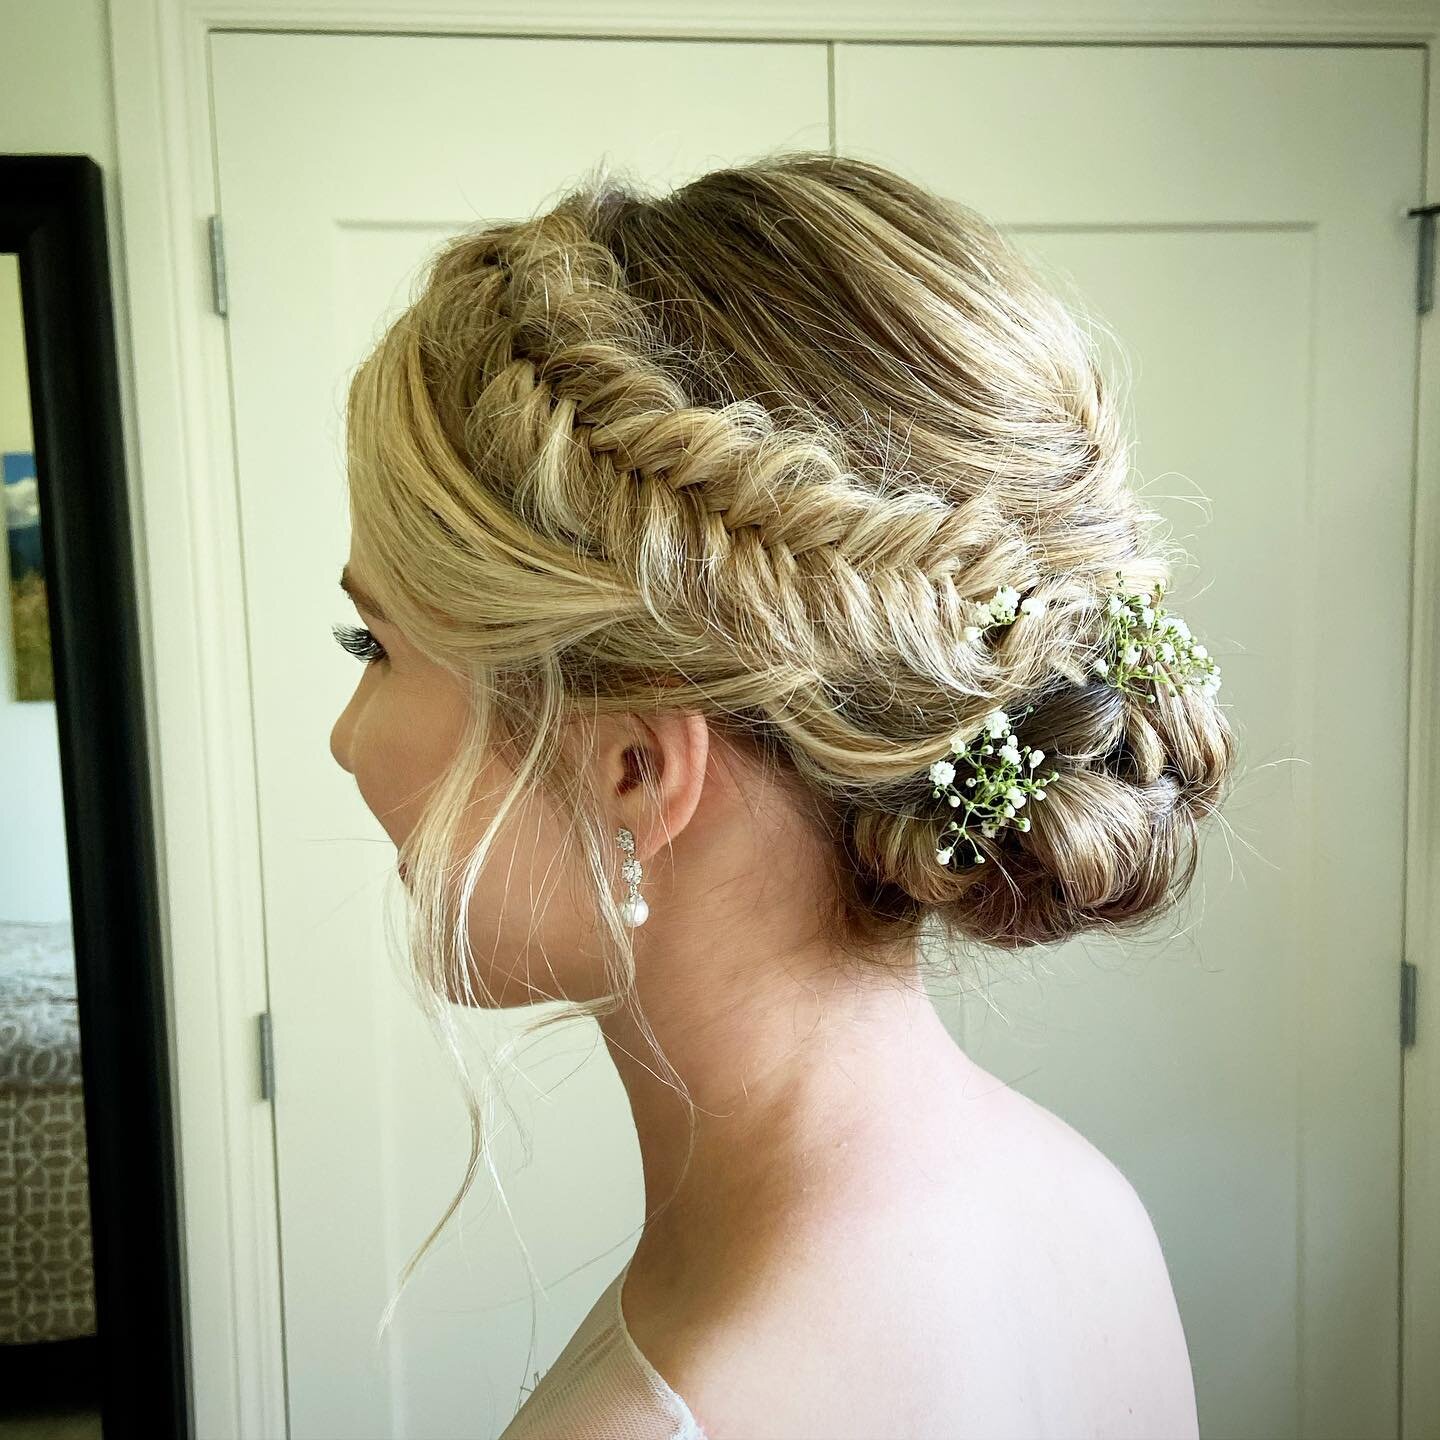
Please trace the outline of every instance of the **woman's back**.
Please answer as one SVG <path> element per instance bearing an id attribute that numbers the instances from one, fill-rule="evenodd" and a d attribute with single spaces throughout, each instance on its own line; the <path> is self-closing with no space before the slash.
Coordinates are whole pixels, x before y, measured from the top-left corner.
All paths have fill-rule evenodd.
<path id="1" fill-rule="evenodd" d="M 1193 1437 L 1197 1434 L 1191 1367 L 1168 1273 L 1150 1218 L 1131 1185 L 1109 1160 L 1059 1119 L 961 1057 L 971 1077 L 963 1097 L 938 1097 L 881 1136 L 858 1172 L 850 1158 L 818 1161 L 814 1188 L 783 1224 L 731 1226 L 717 1215 L 710 1258 L 671 1290 L 661 1249 L 634 1258 L 622 1293 L 624 1319 L 635 1344 L 696 1416 L 710 1440 L 878 1440 L 888 1437 Z"/>

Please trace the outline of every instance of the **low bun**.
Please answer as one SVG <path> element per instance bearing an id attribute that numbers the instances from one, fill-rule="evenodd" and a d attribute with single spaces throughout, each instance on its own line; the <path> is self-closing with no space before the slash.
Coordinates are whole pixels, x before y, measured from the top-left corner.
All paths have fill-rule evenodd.
<path id="1" fill-rule="evenodd" d="M 917 824 L 909 835 L 903 867 L 887 877 L 934 910 L 948 931 L 997 948 L 1016 949 L 1064 941 L 1088 932 L 1132 930 L 1181 901 L 1197 869 L 1201 822 L 1220 808 L 1233 770 L 1236 739 L 1214 696 L 1198 689 L 1174 694 L 1160 687 L 1154 703 L 1123 693 L 1098 678 L 1079 688 L 1057 689 L 1025 719 L 1025 741 L 1042 751 L 1059 776 L 1045 785 L 1045 800 L 1026 810 L 1032 821 L 1028 833 L 1005 828 L 985 846 L 988 863 L 953 872 L 934 863 L 933 825 Z M 875 846 L 877 826 L 863 822 L 856 827 L 874 857 L 895 844 Z"/>

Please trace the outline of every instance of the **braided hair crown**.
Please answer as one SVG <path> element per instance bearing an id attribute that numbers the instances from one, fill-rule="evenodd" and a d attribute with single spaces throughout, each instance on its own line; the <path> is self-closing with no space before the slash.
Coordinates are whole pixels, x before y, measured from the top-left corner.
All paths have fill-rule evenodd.
<path id="1" fill-rule="evenodd" d="M 1172 559 L 1128 482 L 1128 445 L 1089 337 L 988 221 L 872 163 L 805 151 L 715 171 L 655 198 L 601 170 L 540 215 L 460 234 L 434 255 L 418 293 L 352 380 L 348 435 L 352 524 L 379 599 L 425 650 L 460 671 L 486 673 L 495 709 L 521 729 L 572 709 L 694 708 L 785 776 L 833 858 L 838 931 L 862 944 L 908 936 L 930 915 L 957 934 L 1010 949 L 1139 922 L 1180 897 L 1194 873 L 1196 821 L 1219 805 L 1235 743 L 1213 693 L 1168 693 L 1146 706 L 1100 682 L 1092 669 L 1117 571 L 1138 590 L 1165 584 Z M 939 826 L 928 769 L 958 730 L 975 733 L 996 709 L 1027 713 L 1027 738 L 1057 770 L 1030 828 L 988 840 L 987 864 L 968 874 L 934 865 Z M 976 616 L 1002 586 L 1044 603 L 1033 622 L 976 638 Z"/>

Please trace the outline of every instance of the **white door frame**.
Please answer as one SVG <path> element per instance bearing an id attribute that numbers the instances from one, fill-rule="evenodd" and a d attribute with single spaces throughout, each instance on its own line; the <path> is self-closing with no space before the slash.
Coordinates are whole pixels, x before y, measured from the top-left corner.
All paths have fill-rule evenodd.
<path id="1" fill-rule="evenodd" d="M 247 656 L 237 647 L 213 644 L 244 610 L 238 503 L 223 324 L 213 308 L 208 219 L 217 209 L 207 71 L 209 32 L 221 29 L 757 39 L 1346 44 L 1411 44 L 1428 50 L 1427 188 L 1412 203 L 1440 202 L 1440 0 L 1170 0 L 1162 13 L 1146 0 L 1010 0 L 1004 5 L 965 0 L 779 0 L 747 8 L 728 0 L 628 0 L 619 20 L 580 0 L 110 0 L 122 249 L 116 283 L 118 321 L 131 346 L 121 365 L 152 735 L 176 1109 L 193 1433 L 201 1440 L 286 1434 L 273 1108 L 260 1098 L 257 1017 L 268 1008 Z M 1440 1160 L 1440 965 L 1425 966 L 1440 925 L 1440 675 L 1440 305 L 1420 324 L 1405 934 L 1405 958 L 1419 968 L 1417 1043 L 1403 1052 L 1402 1354 L 1402 1437 L 1440 1434 L 1440 1427 Z"/>

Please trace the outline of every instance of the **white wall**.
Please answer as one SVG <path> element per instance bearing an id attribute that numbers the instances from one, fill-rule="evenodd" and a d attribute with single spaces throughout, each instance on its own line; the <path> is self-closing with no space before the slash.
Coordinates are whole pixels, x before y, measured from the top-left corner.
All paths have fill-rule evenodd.
<path id="1" fill-rule="evenodd" d="M 9 592 L 8 546 L 0 544 L 0 824 L 0 920 L 51 921 L 69 917 L 69 901 L 63 809 L 55 703 L 41 700 L 17 701 Z M 18 259 L 13 253 L 0 254 L 0 451 L 27 451 L 33 448 L 20 300 Z"/>
<path id="2" fill-rule="evenodd" d="M 104 171 L 114 274 L 119 271 L 114 128 L 106 0 L 0 0 L 0 153 L 89 154 Z M 0 861 L 0 920 L 51 921 L 69 918 L 70 908 L 55 707 L 51 702 L 16 702 L 7 598 L 0 606 Z M 14 338 L 21 333 L 11 260 L 8 274 L 0 268 L 0 450 L 31 449 L 26 399 L 16 391 L 16 378 L 23 380 L 23 358 L 15 352 Z M 0 553 L 0 579 L 8 596 L 6 558 Z M 128 358 L 122 347 L 121 370 L 128 373 Z"/>

